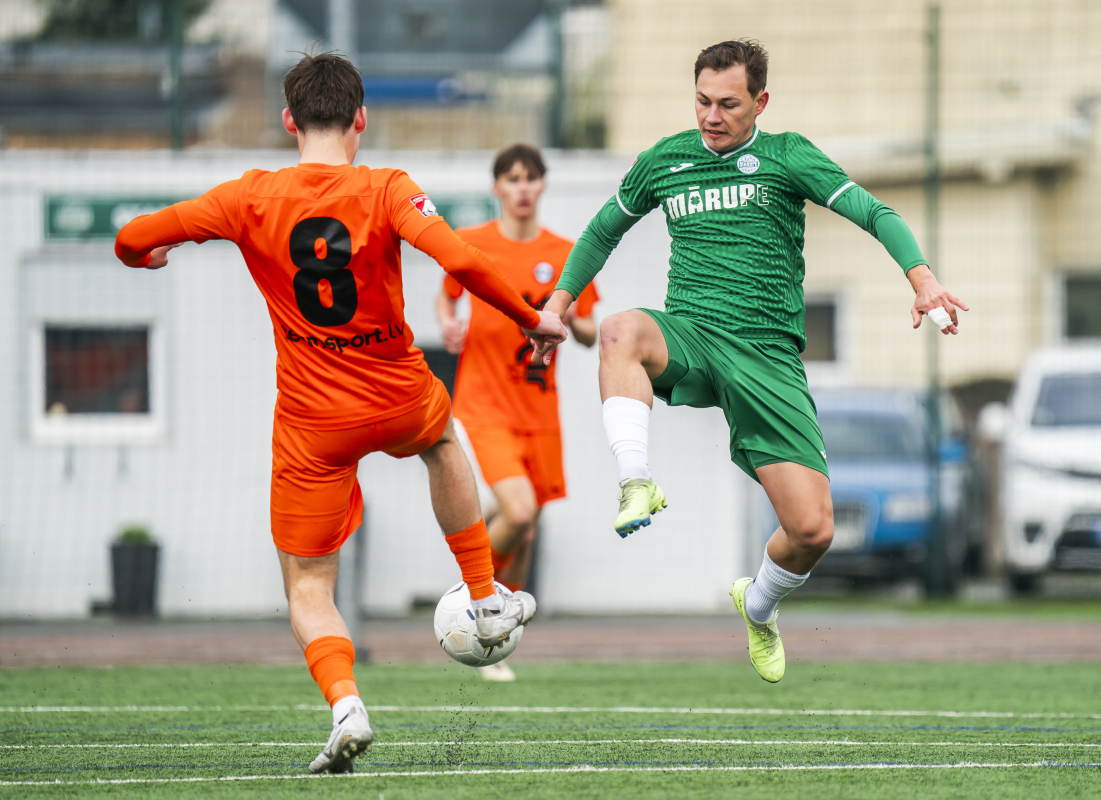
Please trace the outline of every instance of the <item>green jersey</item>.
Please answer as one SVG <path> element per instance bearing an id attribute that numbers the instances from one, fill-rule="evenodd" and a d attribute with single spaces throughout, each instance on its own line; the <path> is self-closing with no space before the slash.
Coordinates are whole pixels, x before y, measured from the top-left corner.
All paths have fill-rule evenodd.
<path id="1" fill-rule="evenodd" d="M 639 156 L 623 179 L 616 196 L 589 226 L 566 266 L 558 286 L 577 296 L 604 262 L 590 257 L 590 248 L 608 255 L 624 232 L 640 218 L 658 206 L 663 210 L 672 240 L 665 312 L 712 325 L 747 339 L 790 338 L 805 348 L 803 280 L 804 268 L 805 201 L 836 209 L 875 235 L 876 221 L 893 215 L 909 239 L 901 258 L 887 245 L 905 269 L 924 262 L 911 234 L 895 213 L 860 189 L 839 166 L 798 133 L 769 134 L 755 128 L 750 140 L 725 154 L 711 150 L 695 128 L 664 139 Z"/>

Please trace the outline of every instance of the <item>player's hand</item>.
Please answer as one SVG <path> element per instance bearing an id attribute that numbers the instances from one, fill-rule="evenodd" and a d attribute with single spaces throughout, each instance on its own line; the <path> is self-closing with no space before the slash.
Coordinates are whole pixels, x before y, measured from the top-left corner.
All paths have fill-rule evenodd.
<path id="1" fill-rule="evenodd" d="M 533 364 L 543 364 L 549 366 L 552 354 L 556 346 L 567 339 L 568 333 L 566 328 L 558 314 L 550 311 L 543 310 L 538 312 L 540 316 L 540 324 L 532 329 L 523 329 L 524 334 L 532 343 L 534 350 L 531 360 Z"/>
<path id="2" fill-rule="evenodd" d="M 917 329 L 921 324 L 922 316 L 937 308 L 944 308 L 951 318 L 951 324 L 940 330 L 944 334 L 959 334 L 957 310 L 968 311 L 969 307 L 943 287 L 925 264 L 910 269 L 907 275 L 915 291 L 915 300 L 911 309 L 913 328 Z"/>
<path id="3" fill-rule="evenodd" d="M 162 268 L 168 264 L 168 259 L 167 255 L 170 250 L 175 248 L 181 246 L 182 242 L 154 248 L 150 253 L 150 263 L 144 268 L 149 269 L 158 269 Z"/>
<path id="4" fill-rule="evenodd" d="M 445 350 L 449 353 L 458 355 L 462 351 L 465 341 L 467 327 L 465 321 L 456 317 L 441 320 L 441 331 Z"/>

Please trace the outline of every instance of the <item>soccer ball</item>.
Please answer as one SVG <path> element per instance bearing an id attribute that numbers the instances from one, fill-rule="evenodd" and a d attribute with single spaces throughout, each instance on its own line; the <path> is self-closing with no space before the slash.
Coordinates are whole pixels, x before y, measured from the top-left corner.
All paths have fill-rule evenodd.
<path id="1" fill-rule="evenodd" d="M 515 650 L 522 636 L 523 626 L 519 626 L 511 633 L 508 641 L 497 647 L 483 648 L 476 638 L 477 631 L 468 586 L 462 582 L 450 589 L 440 600 L 434 613 L 434 631 L 442 649 L 454 660 L 465 665 L 475 667 L 492 665 L 503 660 Z M 511 596 L 511 592 L 500 583 L 496 583 L 497 591 L 504 596 Z"/>

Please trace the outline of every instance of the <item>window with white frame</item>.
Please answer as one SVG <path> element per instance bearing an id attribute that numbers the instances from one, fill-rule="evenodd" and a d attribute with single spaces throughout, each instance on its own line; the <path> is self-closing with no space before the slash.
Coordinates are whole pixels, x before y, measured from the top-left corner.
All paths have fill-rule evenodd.
<path id="1" fill-rule="evenodd" d="M 45 410 L 47 414 L 149 414 L 149 327 L 60 326 L 45 325 Z"/>
<path id="2" fill-rule="evenodd" d="M 44 323 L 38 325 L 31 337 L 32 432 L 38 441 L 65 443 L 137 443 L 155 440 L 163 433 L 162 404 L 155 372 L 159 364 L 159 344 L 154 323 Z"/>

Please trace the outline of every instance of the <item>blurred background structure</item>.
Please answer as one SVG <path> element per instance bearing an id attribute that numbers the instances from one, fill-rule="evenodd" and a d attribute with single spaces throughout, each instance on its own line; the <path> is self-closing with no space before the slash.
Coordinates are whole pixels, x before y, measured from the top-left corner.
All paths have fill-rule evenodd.
<path id="1" fill-rule="evenodd" d="M 847 581 L 921 576 L 940 523 L 951 588 L 969 571 L 1033 590 L 1052 567 L 1096 586 L 1101 540 L 1101 396 L 1082 348 L 1101 339 L 1101 130 L 1101 5 L 1083 0 L 943 0 L 935 32 L 925 2 L 658 0 L 3 0 L 0 11 L 0 368 L 0 616 L 78 616 L 111 593 L 108 546 L 121 526 L 145 524 L 161 544 L 160 611 L 176 615 L 277 614 L 286 609 L 266 523 L 274 356 L 265 309 L 234 247 L 217 243 L 177 250 L 170 270 L 136 275 L 114 261 L 110 241 L 125 221 L 258 167 L 277 169 L 295 163 L 294 141 L 279 126 L 281 76 L 303 50 L 336 48 L 349 55 L 363 73 L 369 121 L 357 163 L 406 169 L 454 226 L 484 221 L 496 212 L 489 190 L 492 151 L 518 140 L 548 148 L 549 175 L 542 222 L 563 236 L 577 237 L 637 154 L 662 137 L 694 126 L 691 64 L 700 49 L 723 38 L 756 37 L 772 54 L 765 131 L 801 131 L 908 222 L 923 245 L 929 242 L 928 91 L 934 86 L 940 280 L 971 306 L 958 337 L 943 341 L 909 326 L 911 290 L 878 242 L 818 206 L 807 208 L 807 375 L 831 412 L 838 530 L 847 533 L 824 566 Z M 651 460 L 672 502 L 655 527 L 623 544 L 611 532 L 615 472 L 600 423 L 595 354 L 567 346 L 560 362 L 569 499 L 548 509 L 540 558 L 540 602 L 552 611 L 712 611 L 726 607 L 729 579 L 756 569 L 770 512 L 755 487 L 727 461 L 725 424 L 717 411 L 655 409 Z M 447 589 L 454 569 L 432 521 L 422 466 L 377 455 L 359 470 L 371 518 L 361 608 L 397 615 Z M 661 308 L 669 240 L 657 212 L 632 231 L 600 277 L 600 317 L 637 304 Z M 407 248 L 406 310 L 419 344 L 432 354 L 441 345 L 430 305 L 443 273 Z M 1042 368 L 1008 412 L 1003 406 L 1032 353 L 1069 347 L 1070 357 L 1044 361 L 1062 383 L 1046 384 Z M 933 367 L 947 392 L 932 427 L 924 397 Z M 862 446 L 856 431 L 882 431 Z"/>

